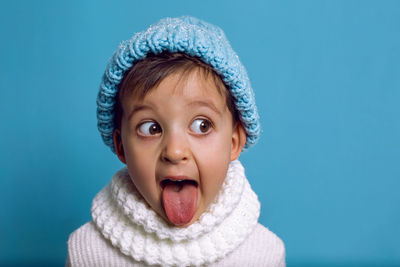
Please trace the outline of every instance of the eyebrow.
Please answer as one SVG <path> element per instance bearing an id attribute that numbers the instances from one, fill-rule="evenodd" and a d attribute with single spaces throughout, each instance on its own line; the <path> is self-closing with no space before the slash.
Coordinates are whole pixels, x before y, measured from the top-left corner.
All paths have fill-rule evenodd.
<path id="1" fill-rule="evenodd" d="M 152 108 L 150 106 L 146 105 L 135 105 L 135 106 L 130 113 L 128 117 L 128 120 L 130 120 L 134 114 L 140 111 L 145 110 L 152 110 Z"/>
<path id="2" fill-rule="evenodd" d="M 195 100 L 188 104 L 189 107 L 200 106 L 204 106 L 209 108 L 219 115 L 221 115 L 222 114 L 220 110 L 216 107 L 212 101 Z"/>
<path id="3" fill-rule="evenodd" d="M 220 115 L 223 113 L 214 105 L 215 104 L 211 101 L 196 100 L 191 102 L 186 106 L 190 107 L 194 107 L 199 106 L 203 107 L 204 106 L 209 108 L 219 115 Z M 130 113 L 128 117 L 128 120 L 130 120 L 134 114 L 140 111 L 145 110 L 152 110 L 152 107 L 148 105 L 142 104 L 138 104 L 140 105 L 135 105 L 135 106 Z"/>

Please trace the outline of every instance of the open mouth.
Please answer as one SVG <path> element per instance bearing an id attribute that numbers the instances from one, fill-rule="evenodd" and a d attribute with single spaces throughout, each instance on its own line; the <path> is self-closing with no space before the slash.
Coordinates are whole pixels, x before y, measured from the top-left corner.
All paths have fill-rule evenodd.
<path id="1" fill-rule="evenodd" d="M 186 184 L 196 186 L 197 188 L 198 184 L 196 181 L 188 179 L 182 179 L 178 180 L 168 179 L 168 178 L 160 182 L 160 185 L 163 190 L 166 186 L 171 186 L 174 190 L 175 192 L 179 192 Z"/>

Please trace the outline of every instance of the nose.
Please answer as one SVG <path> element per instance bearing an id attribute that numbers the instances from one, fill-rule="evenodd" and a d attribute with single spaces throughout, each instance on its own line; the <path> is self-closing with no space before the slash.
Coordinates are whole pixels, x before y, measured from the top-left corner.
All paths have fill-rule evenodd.
<path id="1" fill-rule="evenodd" d="M 161 155 L 161 157 L 162 161 L 174 164 L 177 164 L 188 161 L 188 160 L 190 156 L 190 150 L 186 138 L 180 135 L 176 134 L 172 134 L 165 136 L 165 138 L 163 148 Z"/>

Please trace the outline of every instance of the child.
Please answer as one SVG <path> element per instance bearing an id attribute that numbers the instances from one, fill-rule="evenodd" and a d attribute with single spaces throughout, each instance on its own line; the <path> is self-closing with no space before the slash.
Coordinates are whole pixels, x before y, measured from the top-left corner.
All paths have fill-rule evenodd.
<path id="1" fill-rule="evenodd" d="M 258 223 L 260 205 L 245 176 L 243 167 L 237 159 L 243 148 L 247 148 L 256 143 L 260 132 L 258 116 L 253 93 L 245 70 L 221 29 L 192 17 L 164 19 L 142 32 L 135 34 L 131 40 L 122 44 L 111 59 L 104 74 L 97 101 L 98 127 L 104 141 L 127 167 L 117 172 L 109 184 L 98 193 L 92 203 L 92 221 L 84 225 L 71 234 L 68 243 L 68 265 L 77 266 L 243 266 L 285 266 L 284 244 L 277 236 Z"/>

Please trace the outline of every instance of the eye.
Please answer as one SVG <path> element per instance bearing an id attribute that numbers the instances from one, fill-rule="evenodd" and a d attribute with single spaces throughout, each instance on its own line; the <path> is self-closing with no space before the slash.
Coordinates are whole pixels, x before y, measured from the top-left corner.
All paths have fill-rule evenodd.
<path id="1" fill-rule="evenodd" d="M 190 129 L 195 133 L 200 134 L 204 134 L 209 132 L 212 126 L 211 122 L 209 120 L 205 119 L 195 119 L 190 126 Z"/>
<path id="2" fill-rule="evenodd" d="M 152 121 L 148 121 L 139 125 L 138 130 L 139 134 L 141 135 L 150 136 L 159 134 L 163 131 L 162 130 L 160 126 L 157 122 Z"/>

